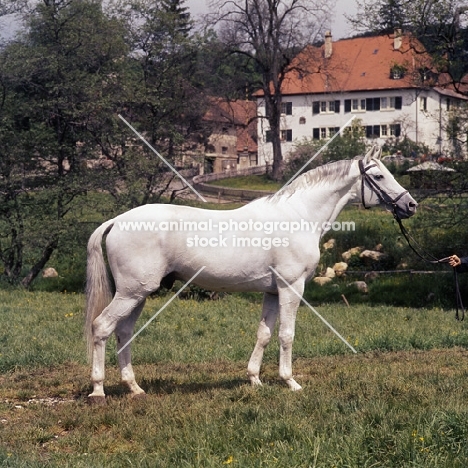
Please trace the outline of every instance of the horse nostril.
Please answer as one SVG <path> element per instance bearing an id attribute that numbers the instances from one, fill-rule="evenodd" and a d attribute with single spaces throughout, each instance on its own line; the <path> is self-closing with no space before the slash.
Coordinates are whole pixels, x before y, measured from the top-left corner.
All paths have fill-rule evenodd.
<path id="1" fill-rule="evenodd" d="M 409 202 L 409 207 L 412 209 L 416 209 L 418 205 L 418 203 L 414 202 Z"/>

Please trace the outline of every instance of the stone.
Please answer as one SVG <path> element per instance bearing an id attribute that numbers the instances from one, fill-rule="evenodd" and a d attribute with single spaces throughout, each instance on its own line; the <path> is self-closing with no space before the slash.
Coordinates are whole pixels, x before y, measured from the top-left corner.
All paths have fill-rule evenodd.
<path id="1" fill-rule="evenodd" d="M 326 271 L 324 276 L 328 278 L 334 278 L 336 276 L 335 272 L 333 268 L 327 267 Z"/>
<path id="2" fill-rule="evenodd" d="M 378 261 L 385 257 L 385 254 L 381 252 L 370 250 L 365 250 L 360 253 L 360 258 L 367 259 L 374 261 Z"/>
<path id="3" fill-rule="evenodd" d="M 332 281 L 331 278 L 325 277 L 315 277 L 313 280 L 315 283 L 321 286 L 322 286 Z"/>
<path id="4" fill-rule="evenodd" d="M 369 272 L 364 275 L 364 279 L 371 282 L 375 280 L 380 276 L 378 272 L 372 271 L 370 272 Z"/>
<path id="5" fill-rule="evenodd" d="M 354 247 L 345 252 L 342 253 L 342 257 L 345 262 L 349 262 L 350 259 L 353 255 L 357 255 L 361 253 L 363 249 L 362 247 Z"/>
<path id="6" fill-rule="evenodd" d="M 352 283 L 351 282 L 350 286 L 355 286 L 358 290 L 360 292 L 364 293 L 368 293 L 368 287 L 366 282 L 364 281 L 356 281 Z"/>
<path id="7" fill-rule="evenodd" d="M 336 240 L 335 239 L 331 239 L 329 240 L 323 244 L 323 249 L 325 250 L 329 250 L 334 248 L 336 244 Z"/>
<path id="8" fill-rule="evenodd" d="M 43 270 L 42 275 L 43 278 L 54 278 L 59 276 L 57 271 L 54 268 L 50 267 Z"/>
<path id="9" fill-rule="evenodd" d="M 336 276 L 341 277 L 339 276 L 343 276 L 348 267 L 348 264 L 344 262 L 338 262 L 333 266 L 333 270 L 334 270 Z"/>

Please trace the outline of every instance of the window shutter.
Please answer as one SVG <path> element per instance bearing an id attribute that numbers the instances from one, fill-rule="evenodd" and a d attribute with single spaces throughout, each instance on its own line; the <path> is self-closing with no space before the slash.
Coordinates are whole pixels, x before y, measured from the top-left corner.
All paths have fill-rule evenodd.
<path id="1" fill-rule="evenodd" d="M 373 136 L 380 137 L 380 125 L 374 125 L 373 128 L 372 132 Z"/>
<path id="2" fill-rule="evenodd" d="M 292 102 L 286 102 L 286 115 L 292 115 Z"/>
<path id="3" fill-rule="evenodd" d="M 371 138 L 372 134 L 372 126 L 366 126 L 366 138 Z"/>
<path id="4" fill-rule="evenodd" d="M 292 131 L 293 130 L 290 129 L 286 130 L 286 141 L 287 141 L 291 142 L 292 140 Z"/>
<path id="5" fill-rule="evenodd" d="M 336 100 L 335 103 L 335 113 L 340 113 L 340 100 Z"/>
<path id="6" fill-rule="evenodd" d="M 320 112 L 320 102 L 318 101 L 314 101 L 312 105 L 312 113 L 315 114 L 319 114 Z"/>
<path id="7" fill-rule="evenodd" d="M 313 139 L 319 140 L 320 138 L 320 129 L 318 128 L 313 128 Z"/>
<path id="8" fill-rule="evenodd" d="M 395 137 L 400 137 L 401 133 L 401 125 L 399 124 L 395 124 Z"/>
<path id="9" fill-rule="evenodd" d="M 400 110 L 402 109 L 402 98 L 401 96 L 397 96 L 396 98 L 395 96 L 395 109 Z"/>
<path id="10" fill-rule="evenodd" d="M 346 99 L 344 102 L 344 112 L 347 113 L 351 112 L 351 99 Z"/>
<path id="11" fill-rule="evenodd" d="M 265 138 L 267 143 L 272 142 L 272 131 L 267 129 Z"/>
<path id="12" fill-rule="evenodd" d="M 374 98 L 373 101 L 373 110 L 375 111 L 379 111 L 380 109 L 380 98 Z"/>

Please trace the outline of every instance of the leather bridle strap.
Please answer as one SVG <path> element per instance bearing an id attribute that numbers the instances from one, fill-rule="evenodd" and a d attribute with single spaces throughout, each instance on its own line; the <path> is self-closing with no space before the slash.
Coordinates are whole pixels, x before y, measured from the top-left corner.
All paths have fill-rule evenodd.
<path id="1" fill-rule="evenodd" d="M 365 188 L 366 182 L 370 189 L 376 194 L 378 198 L 382 203 L 392 205 L 394 214 L 395 214 L 396 206 L 397 202 L 409 191 L 405 190 L 398 195 L 394 198 L 391 197 L 381 189 L 379 185 L 367 174 L 367 171 L 373 167 L 377 167 L 377 164 L 375 163 L 364 166 L 363 160 L 359 159 L 359 165 L 360 173 L 362 178 L 361 189 L 361 195 L 362 203 L 365 209 L 369 209 L 371 207 L 366 206 L 365 199 Z"/>

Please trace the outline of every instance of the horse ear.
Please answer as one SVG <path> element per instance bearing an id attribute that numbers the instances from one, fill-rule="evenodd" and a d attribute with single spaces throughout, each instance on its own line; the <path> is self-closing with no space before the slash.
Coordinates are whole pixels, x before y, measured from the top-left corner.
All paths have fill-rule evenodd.
<path id="1" fill-rule="evenodd" d="M 376 154 L 372 157 L 375 159 L 376 159 L 380 160 L 382 155 L 382 147 L 378 147 L 377 151 L 376 149 Z"/>
<path id="2" fill-rule="evenodd" d="M 364 157 L 364 164 L 367 165 L 374 156 L 375 150 L 376 150 L 376 146 L 373 146 L 366 154 Z"/>

